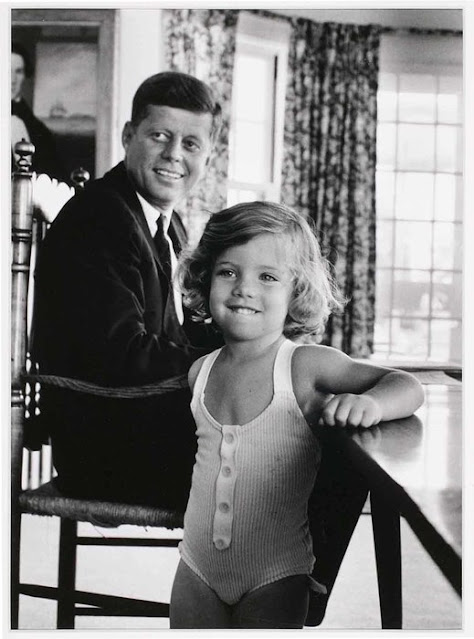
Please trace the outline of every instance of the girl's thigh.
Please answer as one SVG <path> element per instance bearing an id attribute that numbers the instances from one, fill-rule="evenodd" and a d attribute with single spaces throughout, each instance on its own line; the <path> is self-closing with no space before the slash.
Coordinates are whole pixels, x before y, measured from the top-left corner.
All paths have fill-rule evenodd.
<path id="1" fill-rule="evenodd" d="M 259 588 L 245 595 L 233 608 L 232 627 L 245 629 L 272 628 L 299 629 L 303 627 L 307 614 L 309 602 L 309 583 L 307 575 L 297 575 L 282 579 Z"/>
<path id="2" fill-rule="evenodd" d="M 170 629 L 216 629 L 231 628 L 230 606 L 221 601 L 216 593 L 181 560 L 178 566 L 172 589 L 170 605 Z"/>

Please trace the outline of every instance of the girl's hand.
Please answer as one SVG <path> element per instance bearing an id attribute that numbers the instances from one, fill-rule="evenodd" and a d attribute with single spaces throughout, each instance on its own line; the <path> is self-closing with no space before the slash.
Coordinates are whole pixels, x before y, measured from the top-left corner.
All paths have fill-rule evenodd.
<path id="1" fill-rule="evenodd" d="M 343 393 L 345 394 L 335 395 L 328 401 L 323 410 L 321 417 L 324 424 L 329 426 L 352 427 L 357 427 L 368 428 L 380 422 L 382 418 L 382 409 L 376 400 L 368 395 L 361 394 Z"/>

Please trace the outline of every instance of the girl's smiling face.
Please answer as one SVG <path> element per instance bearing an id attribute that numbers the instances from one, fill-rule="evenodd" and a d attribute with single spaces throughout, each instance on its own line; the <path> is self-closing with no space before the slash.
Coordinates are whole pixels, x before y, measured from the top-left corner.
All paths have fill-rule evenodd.
<path id="1" fill-rule="evenodd" d="M 282 335 L 293 290 L 293 278 L 288 265 L 288 251 L 285 245 L 286 238 L 268 233 L 262 233 L 244 244 L 231 247 L 223 251 L 217 259 L 212 273 L 209 306 L 212 317 L 221 329 L 227 342 L 255 341 L 267 345 Z"/>

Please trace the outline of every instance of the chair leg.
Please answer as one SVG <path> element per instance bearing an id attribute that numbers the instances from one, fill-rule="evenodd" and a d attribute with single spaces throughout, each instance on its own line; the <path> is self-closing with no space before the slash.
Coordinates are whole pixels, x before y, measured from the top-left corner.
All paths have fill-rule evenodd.
<path id="1" fill-rule="evenodd" d="M 77 522 L 67 519 L 61 519 L 59 551 L 58 580 L 57 626 L 58 629 L 73 629 L 75 624 L 75 587 L 76 567 L 77 545 Z"/>
<path id="2" fill-rule="evenodd" d="M 390 505 L 382 494 L 371 493 L 370 498 L 378 584 L 382 626 L 383 629 L 402 629 L 402 595 L 401 562 L 400 515 L 397 509 Z"/>
<path id="3" fill-rule="evenodd" d="M 21 488 L 22 476 L 21 464 L 23 449 L 22 426 L 23 422 L 24 400 L 23 394 L 19 387 L 12 387 L 11 438 L 11 509 L 11 530 L 10 549 L 11 553 L 10 574 L 11 587 L 10 596 L 10 619 L 11 629 L 18 629 L 19 617 L 20 573 L 20 547 L 21 519 L 22 515 L 19 503 L 19 496 Z"/>
<path id="4" fill-rule="evenodd" d="M 10 574 L 11 587 L 10 594 L 10 622 L 12 631 L 18 629 L 19 621 L 19 597 L 20 567 L 20 550 L 21 518 L 21 514 L 16 506 L 13 506 L 11 516 L 11 551 Z"/>

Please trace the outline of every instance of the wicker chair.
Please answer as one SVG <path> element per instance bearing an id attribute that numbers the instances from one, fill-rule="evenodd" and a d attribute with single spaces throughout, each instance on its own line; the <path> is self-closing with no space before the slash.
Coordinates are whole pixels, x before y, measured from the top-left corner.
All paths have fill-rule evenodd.
<path id="1" fill-rule="evenodd" d="M 38 384 L 53 383 L 63 385 L 69 381 L 32 375 L 28 368 L 28 300 L 33 293 L 30 274 L 33 270 L 31 263 L 35 256 L 35 243 L 41 239 L 44 223 L 36 217 L 32 197 L 31 156 L 35 149 L 30 143 L 23 141 L 15 149 L 20 157 L 17 168 L 12 177 L 12 369 L 11 504 L 11 628 L 18 628 L 19 594 L 57 600 L 57 628 L 74 628 L 76 615 L 168 617 L 169 604 L 77 591 L 75 585 L 77 550 L 78 545 L 134 546 L 177 546 L 179 539 L 100 537 L 78 536 L 78 521 L 114 527 L 124 524 L 173 529 L 182 528 L 183 513 L 136 505 L 70 498 L 60 493 L 52 480 L 35 487 L 22 490 L 22 467 L 26 413 L 32 411 Z M 47 586 L 20 583 L 20 547 L 21 517 L 26 513 L 34 515 L 60 517 L 58 580 L 57 588 Z M 177 378 L 169 383 L 138 389 L 117 389 L 117 392 L 136 397 L 142 393 L 157 394 L 183 386 L 186 382 L 184 378 Z M 91 385 L 72 382 L 74 389 L 99 394 L 105 389 Z M 75 177 L 79 188 L 86 178 L 80 173 Z"/>

